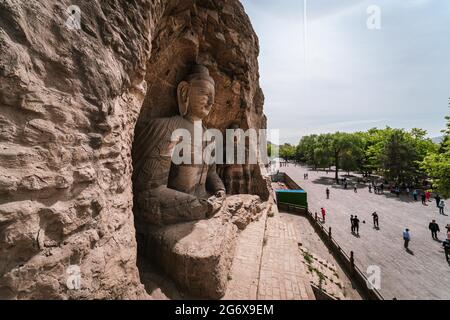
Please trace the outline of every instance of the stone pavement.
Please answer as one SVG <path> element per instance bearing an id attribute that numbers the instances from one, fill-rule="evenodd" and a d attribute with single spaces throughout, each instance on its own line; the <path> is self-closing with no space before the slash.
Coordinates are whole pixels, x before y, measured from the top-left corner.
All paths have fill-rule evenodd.
<path id="1" fill-rule="evenodd" d="M 297 236 L 293 225 L 282 220 L 277 212 L 274 217 L 268 218 L 266 228 L 259 284 L 258 291 L 258 299 L 280 300 L 314 300 L 315 298 L 307 276 L 305 266 L 301 263 L 300 254 L 298 247 L 299 240 Z"/>
<path id="2" fill-rule="evenodd" d="M 299 238 L 293 223 L 283 220 L 274 205 L 270 208 L 274 211 L 275 217 L 268 217 L 269 208 L 263 212 L 259 220 L 250 223 L 245 230 L 241 231 L 239 235 L 226 293 L 222 299 L 227 300 L 310 300 L 315 299 L 305 268 L 301 261 L 298 246 Z M 184 299 L 189 298 L 180 293 L 172 281 L 166 277 L 161 275 L 160 271 L 151 269 L 144 270 L 141 268 L 141 279 L 146 285 L 146 289 L 151 295 L 152 299 L 162 300 L 169 299 Z"/>
<path id="3" fill-rule="evenodd" d="M 267 216 L 266 210 L 259 219 L 249 224 L 246 229 L 242 231 L 239 235 L 229 281 L 226 293 L 223 299 L 228 300 L 257 300 L 257 290 L 259 279 L 260 264 L 261 260 L 264 234 Z"/>
<path id="4" fill-rule="evenodd" d="M 418 202 L 412 201 L 411 197 L 403 196 L 398 198 L 391 194 L 377 195 L 368 191 L 367 187 L 360 185 L 356 194 L 349 183 L 349 189 L 345 190 L 340 186 L 334 185 L 334 173 L 316 172 L 297 166 L 291 165 L 282 169 L 304 189 L 308 192 L 308 199 L 310 210 L 319 213 L 322 206 L 327 209 L 326 227 L 331 226 L 333 236 L 347 252 L 354 251 L 356 263 L 364 272 L 369 265 L 378 265 L 381 269 L 381 294 L 387 299 L 450 299 L 450 266 L 445 260 L 441 243 L 433 240 L 427 226 L 431 220 L 435 219 L 441 228 L 440 239 L 445 239 L 444 227 L 450 220 L 448 216 L 439 215 L 434 201 L 425 206 Z M 357 214 L 360 220 L 360 237 L 353 236 L 350 231 L 350 214 Z M 406 252 L 403 247 L 402 232 L 405 227 L 410 228 L 412 239 L 410 245 L 411 253 Z M 380 230 L 375 230 L 372 226 L 372 218 L 370 214 L 376 210 L 379 216 Z M 324 192 L 327 187 L 331 190 L 331 198 L 327 200 Z M 309 172 L 309 180 L 303 180 L 304 172 Z"/>
<path id="5" fill-rule="evenodd" d="M 293 224 L 284 222 L 274 206 L 275 217 L 268 217 L 266 211 L 262 216 L 259 221 L 251 223 L 239 236 L 227 291 L 223 299 L 280 300 L 311 300 L 315 298 L 306 273 L 306 269 L 299 259 L 298 238 Z"/>
<path id="6" fill-rule="evenodd" d="M 298 235 L 302 248 L 306 249 L 315 255 L 336 266 L 336 270 L 340 280 L 343 282 L 344 288 L 344 294 L 347 299 L 354 300 L 361 300 L 362 298 L 356 289 L 354 289 L 351 281 L 334 257 L 320 237 L 316 232 L 306 216 L 283 212 L 280 212 L 281 219 L 285 222 L 293 225 L 295 231 Z"/>

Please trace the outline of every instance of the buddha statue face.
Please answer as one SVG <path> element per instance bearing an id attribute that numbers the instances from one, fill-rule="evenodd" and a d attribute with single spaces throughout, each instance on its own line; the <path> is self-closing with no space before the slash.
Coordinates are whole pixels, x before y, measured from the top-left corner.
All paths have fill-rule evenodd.
<path id="1" fill-rule="evenodd" d="M 203 66 L 194 66 L 194 72 L 189 75 L 186 81 L 182 81 L 178 86 L 177 94 L 180 113 L 185 119 L 192 121 L 197 121 L 202 120 L 208 116 L 214 103 L 215 93 L 214 80 L 209 75 L 208 69 Z"/>

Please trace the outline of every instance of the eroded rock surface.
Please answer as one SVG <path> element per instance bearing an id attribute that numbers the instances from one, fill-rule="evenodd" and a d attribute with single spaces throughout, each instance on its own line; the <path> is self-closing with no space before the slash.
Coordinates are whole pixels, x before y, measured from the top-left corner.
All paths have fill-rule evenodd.
<path id="1" fill-rule="evenodd" d="M 173 115 L 176 107 L 174 89 L 194 61 L 207 65 L 217 85 L 216 103 L 206 123 L 223 130 L 236 122 L 240 128 L 265 128 L 265 118 L 262 112 L 263 96 L 258 83 L 258 41 L 241 4 L 235 0 L 147 0 L 79 1 L 81 12 L 81 30 L 72 30 L 66 27 L 68 5 L 60 1 L 23 1 L 7 0 L 0 3 L 0 298 L 15 299 L 45 298 L 56 299 L 81 298 L 149 298 L 141 282 L 136 262 L 137 248 L 133 210 L 132 165 L 131 152 L 136 123 L 152 117 Z M 267 199 L 269 193 L 258 166 L 252 166 L 245 184 L 248 191 Z M 67 285 L 69 265 L 80 266 L 81 290 L 71 290 Z"/>
<path id="2" fill-rule="evenodd" d="M 141 240 L 143 254 L 147 260 L 152 260 L 174 281 L 187 297 L 217 299 L 222 297 L 226 291 L 231 265 L 233 261 L 239 229 L 243 230 L 252 221 L 258 220 L 265 208 L 258 196 L 244 195 L 228 197 L 224 202 L 222 208 L 213 218 L 161 227 L 149 226 L 151 227 L 138 226 L 138 233 L 146 239 Z"/>

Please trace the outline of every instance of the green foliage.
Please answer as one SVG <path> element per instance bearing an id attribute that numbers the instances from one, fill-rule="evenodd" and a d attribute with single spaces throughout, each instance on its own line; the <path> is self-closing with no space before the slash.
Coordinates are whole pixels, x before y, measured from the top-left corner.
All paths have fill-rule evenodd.
<path id="1" fill-rule="evenodd" d="M 445 153 L 435 154 L 431 154 L 426 157 L 422 163 L 422 167 L 428 175 L 429 175 L 433 182 L 433 187 L 435 191 L 440 193 L 444 198 L 450 197 L 450 152 L 448 151 Z"/>
<path id="2" fill-rule="evenodd" d="M 267 149 L 268 157 L 272 160 L 279 157 L 280 147 L 277 145 L 270 142 L 268 142 L 267 147 Z"/>
<path id="3" fill-rule="evenodd" d="M 409 131 L 402 129 L 395 129 L 388 127 L 383 129 L 373 128 L 365 132 L 347 133 L 340 132 L 317 135 L 303 136 L 297 146 L 285 145 L 280 148 L 280 156 L 286 159 L 293 159 L 307 164 L 316 168 L 329 168 L 334 167 L 336 180 L 340 170 L 349 171 L 358 171 L 365 175 L 376 173 L 381 175 L 392 181 L 400 183 L 416 183 L 421 179 L 428 178 L 432 180 L 434 189 L 445 197 L 450 197 L 450 117 L 446 117 L 447 123 L 443 141 L 439 146 L 426 137 L 428 132 L 419 128 L 414 128 Z"/>
<path id="4" fill-rule="evenodd" d="M 412 182 L 418 173 L 417 167 L 417 163 L 421 160 L 419 155 L 418 144 L 413 136 L 409 133 L 399 129 L 390 129 L 386 134 L 381 142 L 380 152 L 376 157 L 380 168 L 384 170 L 384 175 L 387 179 L 399 182 Z"/>
<path id="5" fill-rule="evenodd" d="M 306 136 L 302 138 L 299 144 L 296 148 L 296 158 L 298 161 L 302 161 L 317 168 L 327 168 L 333 166 L 335 167 L 335 177 L 337 179 L 340 168 L 342 167 L 346 170 L 353 170 L 357 168 L 358 159 L 363 155 L 363 141 L 359 135 L 339 132 L 326 134 Z"/>
<path id="6" fill-rule="evenodd" d="M 444 134 L 444 138 L 438 150 L 430 151 L 421 164 L 421 167 L 432 180 L 434 189 L 446 198 L 450 197 L 450 117 L 446 116 L 447 123 L 446 128 L 443 132 Z M 450 107 L 450 101 L 449 104 Z"/>
<path id="7" fill-rule="evenodd" d="M 296 148 L 290 144 L 286 143 L 288 144 L 281 145 L 279 151 L 279 156 L 285 160 L 293 160 L 295 157 L 295 152 Z"/>
<path id="8" fill-rule="evenodd" d="M 318 135 L 304 136 L 296 148 L 295 157 L 298 161 L 304 162 L 317 168 L 334 167 L 336 180 L 340 170 L 349 171 L 358 171 L 365 175 L 377 172 L 392 181 L 410 183 L 426 176 L 421 168 L 421 163 L 426 156 L 437 152 L 437 147 L 431 140 L 426 138 L 426 130 L 415 128 L 409 131 L 387 127 L 383 129 L 372 128 L 366 132 L 346 133 L 340 132 Z"/>

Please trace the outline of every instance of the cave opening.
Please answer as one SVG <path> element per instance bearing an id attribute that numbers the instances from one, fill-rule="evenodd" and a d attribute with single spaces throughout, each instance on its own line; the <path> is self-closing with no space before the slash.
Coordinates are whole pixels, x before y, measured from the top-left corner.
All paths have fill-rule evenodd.
<path id="1" fill-rule="evenodd" d="M 141 186 L 138 180 L 142 177 L 141 167 L 138 162 L 139 155 L 148 150 L 149 145 L 144 142 L 149 140 L 148 123 L 157 119 L 173 117 L 180 114 L 177 98 L 177 86 L 186 76 L 194 64 L 201 64 L 207 67 L 211 76 L 215 81 L 215 100 L 211 112 L 204 122 L 207 128 L 216 128 L 224 134 L 226 129 L 235 128 L 248 129 L 248 123 L 255 120 L 249 119 L 249 107 L 244 103 L 247 98 L 244 93 L 250 90 L 248 86 L 243 84 L 244 77 L 236 75 L 229 66 L 229 55 L 222 53 L 218 56 L 212 53 L 222 52 L 214 39 L 209 39 L 214 33 L 206 36 L 203 31 L 197 30 L 198 26 L 181 28 L 182 22 L 174 26 L 177 30 L 171 31 L 167 27 L 171 20 L 170 13 L 161 19 L 160 27 L 156 29 L 150 59 L 147 64 L 145 79 L 147 86 L 146 94 L 136 123 L 132 148 L 133 168 L 133 211 L 135 224 L 137 247 L 137 265 L 141 280 L 149 294 L 158 298 L 181 298 L 182 294 L 168 275 L 171 271 L 162 269 L 156 264 L 157 247 L 149 246 L 146 231 L 153 227 L 139 218 L 143 210 L 137 195 L 141 193 Z M 222 178 L 228 194 L 240 194 L 245 193 L 258 195 L 265 200 L 269 195 L 257 164 L 240 168 L 232 168 L 225 166 L 217 166 L 217 174 Z M 257 91 L 255 105 L 260 106 L 261 102 Z M 184 233 L 189 234 L 189 229 L 185 229 Z M 190 21 L 184 23 L 190 26 Z"/>
<path id="2" fill-rule="evenodd" d="M 156 298 L 181 299 L 180 291 L 164 270 L 159 267 L 154 258 L 156 248 L 149 246 L 147 236 L 148 229 L 153 227 L 148 222 L 139 218 L 144 209 L 137 196 L 141 191 L 142 186 L 138 181 L 142 173 L 143 168 L 138 164 L 138 158 L 144 152 L 151 153 L 156 150 L 151 150 L 153 143 L 145 143 L 149 141 L 148 123 L 156 119 L 172 117 L 179 114 L 177 99 L 177 85 L 184 78 L 191 67 L 196 62 L 197 50 L 194 43 L 177 38 L 166 42 L 162 46 L 160 37 L 155 37 L 151 57 L 147 64 L 147 72 L 145 78 L 147 85 L 147 90 L 135 128 L 132 148 L 133 168 L 134 172 L 132 177 L 133 191 L 133 211 L 135 224 L 137 247 L 137 265 L 141 280 L 148 294 Z M 158 139 L 157 133 L 154 139 Z"/>

